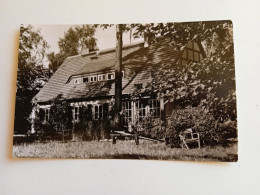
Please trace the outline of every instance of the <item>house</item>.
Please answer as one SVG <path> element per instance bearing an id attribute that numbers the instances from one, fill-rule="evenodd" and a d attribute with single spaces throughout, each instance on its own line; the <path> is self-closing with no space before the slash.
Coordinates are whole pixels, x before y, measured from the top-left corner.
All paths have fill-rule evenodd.
<path id="1" fill-rule="evenodd" d="M 110 115 L 113 104 L 115 92 L 114 77 L 115 47 L 97 52 L 93 52 L 81 55 L 68 57 L 34 98 L 40 108 L 44 110 L 45 115 L 44 120 L 48 121 L 50 117 L 51 102 L 59 96 L 59 100 L 65 101 L 71 106 L 72 112 L 71 120 L 75 123 L 80 122 L 80 110 L 84 107 L 88 111 L 90 116 L 87 120 L 105 120 Z M 131 95 L 136 88 L 147 84 L 152 81 L 151 70 L 155 70 L 163 63 L 180 63 L 184 66 L 190 61 L 199 62 L 205 55 L 203 48 L 200 42 L 189 42 L 185 47 L 177 49 L 168 38 L 158 38 L 158 41 L 149 45 L 143 42 L 123 46 L 122 55 L 122 98 L 123 120 L 125 124 L 130 123 L 135 124 L 140 121 L 150 113 L 153 117 L 162 117 L 171 113 L 173 108 L 172 105 L 166 103 L 161 99 L 156 98 L 156 94 L 151 94 L 142 98 L 146 101 L 132 100 Z M 33 117 L 37 111 L 33 108 Z M 32 133 L 35 131 L 32 124 Z"/>

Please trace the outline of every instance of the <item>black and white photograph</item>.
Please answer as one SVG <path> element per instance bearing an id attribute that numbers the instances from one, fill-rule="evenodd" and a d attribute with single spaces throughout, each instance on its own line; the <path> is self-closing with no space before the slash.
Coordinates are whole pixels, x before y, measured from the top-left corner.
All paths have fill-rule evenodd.
<path id="1" fill-rule="evenodd" d="M 102 24 L 56 25 L 44 25 L 24 24 L 20 26 L 16 95 L 12 156 L 21 158 L 122 159 L 200 161 L 236 162 L 238 158 L 238 141 L 235 64 L 234 55 L 233 22 L 229 20 L 220 20 L 216 21 L 169 22 L 159 23 Z"/>

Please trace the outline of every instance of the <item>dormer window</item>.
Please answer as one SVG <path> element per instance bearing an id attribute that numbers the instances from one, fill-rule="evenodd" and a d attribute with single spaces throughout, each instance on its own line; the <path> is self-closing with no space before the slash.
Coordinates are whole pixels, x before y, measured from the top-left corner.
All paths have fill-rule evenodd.
<path id="1" fill-rule="evenodd" d="M 113 80 L 114 78 L 114 73 L 108 73 L 107 76 L 107 80 Z"/>
<path id="2" fill-rule="evenodd" d="M 84 77 L 83 80 L 84 83 L 88 83 L 89 82 L 89 78 L 88 77 Z"/>
<path id="3" fill-rule="evenodd" d="M 75 78 L 74 80 L 74 84 L 80 84 L 82 81 L 82 79 L 80 78 Z"/>
<path id="4" fill-rule="evenodd" d="M 115 78 L 115 72 L 109 72 L 111 73 L 102 74 L 87 76 L 86 75 L 80 78 L 74 78 L 73 81 L 74 84 L 88 83 L 91 82 L 103 81 L 108 80 L 114 80 Z M 124 71 L 122 71 L 122 77 L 126 76 L 124 75 Z"/>
<path id="5" fill-rule="evenodd" d="M 102 81 L 106 79 L 105 74 L 102 74 L 98 75 L 98 81 Z"/>
<path id="6" fill-rule="evenodd" d="M 97 75 L 93 75 L 95 76 L 90 76 L 90 82 L 96 82 L 97 80 Z"/>

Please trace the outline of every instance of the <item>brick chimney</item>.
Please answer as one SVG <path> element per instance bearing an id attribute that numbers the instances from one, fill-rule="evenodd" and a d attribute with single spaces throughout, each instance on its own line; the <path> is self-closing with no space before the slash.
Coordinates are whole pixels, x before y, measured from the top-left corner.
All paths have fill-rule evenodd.
<path id="1" fill-rule="evenodd" d="M 90 53 L 89 52 L 89 48 L 82 48 L 80 54 L 83 55 Z"/>

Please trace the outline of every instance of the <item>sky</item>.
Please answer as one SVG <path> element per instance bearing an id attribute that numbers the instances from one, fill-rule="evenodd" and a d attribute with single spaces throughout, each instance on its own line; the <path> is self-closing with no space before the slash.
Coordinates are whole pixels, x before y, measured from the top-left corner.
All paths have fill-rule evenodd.
<path id="1" fill-rule="evenodd" d="M 50 51 L 54 51 L 56 53 L 60 52 L 59 51 L 58 44 L 59 38 L 63 38 L 64 37 L 64 33 L 71 27 L 75 27 L 77 25 L 31 25 L 33 26 L 35 30 L 40 30 L 41 34 L 46 41 L 47 41 L 50 46 Z M 95 36 L 93 37 L 97 38 L 97 47 L 101 50 L 113 47 L 117 46 L 116 45 L 116 30 L 115 25 L 113 26 L 108 28 L 103 30 L 103 29 L 98 27 L 96 30 Z M 129 44 L 130 42 L 130 33 L 128 32 L 123 34 L 123 44 Z M 144 40 L 141 38 L 136 39 L 132 38 L 132 43 L 140 41 Z"/>

